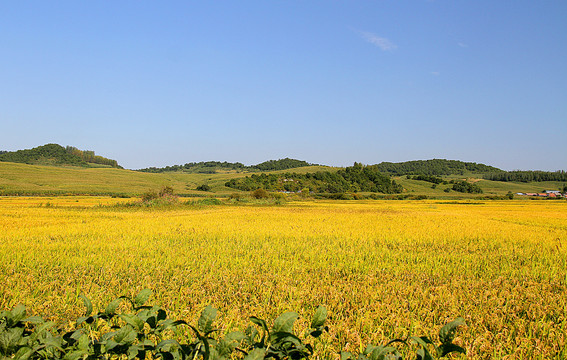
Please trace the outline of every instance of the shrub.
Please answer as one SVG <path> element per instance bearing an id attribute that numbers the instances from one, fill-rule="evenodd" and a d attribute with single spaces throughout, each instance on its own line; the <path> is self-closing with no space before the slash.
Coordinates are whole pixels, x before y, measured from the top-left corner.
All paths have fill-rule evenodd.
<path id="1" fill-rule="evenodd" d="M 141 200 L 142 204 L 147 206 L 162 205 L 173 204 L 178 202 L 178 198 L 173 193 L 173 188 L 170 186 L 164 186 L 158 191 L 154 190 L 150 190 L 143 194 L 142 193 Z"/>
<path id="2" fill-rule="evenodd" d="M 238 193 L 231 193 L 229 197 L 229 199 L 233 200 L 237 200 L 238 201 L 242 199 L 242 194 Z"/>
<path id="3" fill-rule="evenodd" d="M 269 197 L 269 193 L 264 189 L 261 188 L 254 190 L 251 195 L 256 199 L 266 199 Z"/>
<path id="4" fill-rule="evenodd" d="M 452 190 L 459 192 L 466 193 L 476 193 L 480 194 L 484 191 L 476 184 L 465 181 L 457 181 L 452 185 Z"/>
<path id="5" fill-rule="evenodd" d="M 211 191 L 211 187 L 210 186 L 206 184 L 203 184 L 199 186 L 195 189 L 197 190 L 202 191 Z"/>
<path id="6" fill-rule="evenodd" d="M 283 193 L 279 192 L 272 192 L 271 194 L 270 192 L 270 197 L 274 199 L 281 200 L 285 200 L 286 197 Z"/>
<path id="7" fill-rule="evenodd" d="M 204 205 L 222 205 L 222 203 L 219 199 L 210 197 L 212 198 L 206 198 L 201 200 L 197 202 L 197 204 Z"/>

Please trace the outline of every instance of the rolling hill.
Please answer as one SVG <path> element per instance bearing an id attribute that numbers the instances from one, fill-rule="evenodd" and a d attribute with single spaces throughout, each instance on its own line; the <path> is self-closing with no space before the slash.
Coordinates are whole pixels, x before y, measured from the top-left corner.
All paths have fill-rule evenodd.
<path id="1" fill-rule="evenodd" d="M 399 163 L 383 163 L 367 166 L 355 163 L 355 167 L 339 168 L 310 164 L 304 161 L 292 159 L 271 160 L 257 165 L 246 166 L 242 164 L 213 161 L 187 164 L 163 168 L 150 168 L 136 171 L 122 169 L 116 161 L 97 156 L 91 151 L 82 151 L 72 147 L 65 148 L 56 144 L 49 144 L 32 149 L 9 152 L 0 152 L 0 195 L 105 195 L 134 196 L 165 185 L 171 186 L 176 194 L 183 196 L 226 196 L 234 192 L 249 191 L 253 188 L 263 187 L 273 191 L 294 190 L 307 187 L 316 192 L 398 193 L 443 198 L 473 197 L 478 196 L 451 191 L 452 182 L 465 180 L 479 186 L 483 192 L 482 196 L 502 196 L 510 192 L 541 192 L 545 190 L 563 190 L 565 186 L 564 176 L 566 172 L 548 173 L 539 172 L 534 180 L 549 179 L 557 181 L 525 181 L 525 172 L 521 173 L 522 178 L 516 179 L 517 175 L 488 165 L 441 159 L 422 160 Z M 210 191 L 196 190 L 204 184 Z M 357 166 L 361 167 L 360 172 L 352 170 Z M 371 169 L 372 174 L 365 174 Z"/>
<path id="2" fill-rule="evenodd" d="M 0 162 L 9 162 L 41 165 L 70 166 L 97 167 L 104 166 L 118 168 L 123 168 L 118 165 L 117 161 L 100 156 L 95 155 L 94 151 L 83 150 L 70 146 L 64 147 L 57 144 L 48 144 L 36 147 L 31 149 L 19 150 L 12 152 L 4 151 L 0 152 Z"/>

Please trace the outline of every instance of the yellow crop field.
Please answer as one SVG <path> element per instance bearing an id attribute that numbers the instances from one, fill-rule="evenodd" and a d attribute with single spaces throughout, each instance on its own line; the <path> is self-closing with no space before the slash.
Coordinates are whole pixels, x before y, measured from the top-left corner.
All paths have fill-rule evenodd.
<path id="1" fill-rule="evenodd" d="M 460 329 L 455 342 L 466 349 L 468 359 L 546 359 L 567 357 L 567 203 L 563 201 L 317 201 L 291 202 L 280 206 L 254 205 L 176 206 L 156 209 L 110 206 L 125 200 L 100 197 L 70 197 L 36 198 L 0 197 L 0 311 L 22 303 L 34 313 L 63 324 L 84 312 L 78 294 L 86 294 L 98 310 L 119 295 L 132 295 L 144 288 L 153 289 L 152 303 L 159 304 L 175 316 L 193 323 L 202 309 L 210 303 L 220 311 L 219 327 L 225 331 L 249 325 L 248 316 L 273 319 L 284 311 L 295 310 L 303 317 L 296 326 L 303 330 L 319 303 L 329 309 L 329 332 L 315 346 L 316 356 L 336 358 L 339 350 L 361 351 L 369 343 L 378 344 L 410 335 L 434 335 L 443 324 L 462 315 L 468 325 Z"/>

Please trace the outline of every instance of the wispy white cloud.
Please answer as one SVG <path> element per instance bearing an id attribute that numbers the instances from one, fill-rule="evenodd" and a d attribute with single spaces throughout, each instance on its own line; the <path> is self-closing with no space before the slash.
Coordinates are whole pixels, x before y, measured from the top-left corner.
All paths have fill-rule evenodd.
<path id="1" fill-rule="evenodd" d="M 433 71 L 429 73 L 435 76 L 439 76 L 440 74 L 441 73 L 437 71 Z"/>
<path id="2" fill-rule="evenodd" d="M 458 42 L 458 46 L 463 48 L 467 48 L 468 46 L 468 45 L 462 42 Z"/>
<path id="3" fill-rule="evenodd" d="M 396 45 L 386 38 L 382 37 L 370 32 L 358 31 L 358 32 L 362 38 L 366 40 L 368 42 L 378 47 L 384 51 L 390 51 L 396 49 L 397 47 Z"/>

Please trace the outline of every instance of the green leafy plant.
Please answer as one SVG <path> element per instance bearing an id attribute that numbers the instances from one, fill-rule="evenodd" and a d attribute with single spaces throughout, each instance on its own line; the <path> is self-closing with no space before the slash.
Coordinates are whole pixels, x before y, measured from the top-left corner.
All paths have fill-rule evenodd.
<path id="1" fill-rule="evenodd" d="M 403 359 L 398 348 L 393 344 L 399 344 L 409 346 L 413 343 L 418 345 L 418 349 L 414 351 L 417 360 L 434 360 L 434 355 L 437 357 L 443 357 L 454 352 L 465 354 L 465 349 L 453 343 L 453 341 L 457 328 L 465 323 L 463 318 L 458 318 L 444 325 L 439 331 L 438 336 L 440 344 L 436 346 L 433 341 L 427 336 L 412 336 L 406 339 L 394 339 L 383 345 L 376 346 L 372 345 L 368 345 L 364 352 L 358 356 L 357 360 L 401 360 Z M 354 360 L 353 354 L 349 352 L 341 352 L 341 360 Z M 430 349 L 434 349 L 434 353 L 430 352 Z"/>
<path id="2" fill-rule="evenodd" d="M 188 359 L 221 360 L 240 358 L 247 360 L 271 359 L 278 360 L 293 360 L 306 359 L 314 355 L 314 345 L 307 340 L 319 337 L 329 330 L 326 324 L 327 310 L 322 305 L 317 308 L 308 329 L 302 338 L 292 330 L 299 315 L 295 312 L 287 312 L 276 318 L 271 326 L 264 320 L 253 316 L 249 318 L 253 324 L 244 331 L 232 331 L 223 336 L 214 325 L 218 311 L 210 305 L 204 308 L 195 326 L 184 321 L 169 319 L 165 310 L 158 306 L 145 305 L 151 295 L 151 291 L 145 288 L 133 298 L 122 296 L 110 302 L 103 311 L 94 314 L 91 300 L 80 294 L 86 309 L 85 314 L 76 320 L 75 328 L 68 331 L 55 328 L 55 323 L 45 321 L 38 316 L 26 317 L 26 308 L 20 304 L 10 311 L 0 311 L 0 358 L 24 360 L 47 359 L 81 360 L 100 359 L 145 359 L 184 360 Z M 392 344 L 399 343 L 408 345 L 413 342 L 420 347 L 415 351 L 418 360 L 433 359 L 433 355 L 441 357 L 453 352 L 464 353 L 464 349 L 452 343 L 457 327 L 465 323 L 460 318 L 444 326 L 439 333 L 440 345 L 436 346 L 426 337 L 413 337 L 403 340 L 396 339 L 383 346 L 369 345 L 364 352 L 357 357 L 361 360 L 401 359 L 400 351 Z M 181 337 L 179 327 L 187 327 L 194 334 L 193 338 Z M 355 359 L 350 352 L 341 352 L 341 360 Z M 130 311 L 120 312 L 128 307 Z"/>

